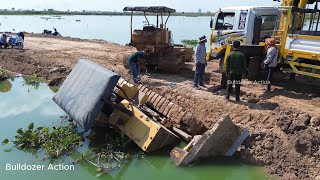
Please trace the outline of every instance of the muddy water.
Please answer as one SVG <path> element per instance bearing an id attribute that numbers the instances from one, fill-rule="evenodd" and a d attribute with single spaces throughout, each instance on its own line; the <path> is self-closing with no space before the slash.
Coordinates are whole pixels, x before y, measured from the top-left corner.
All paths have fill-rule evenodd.
<path id="1" fill-rule="evenodd" d="M 144 155 L 140 152 L 132 155 L 129 161 L 120 168 L 102 176 L 96 177 L 97 173 L 96 168 L 90 164 L 82 163 L 74 165 L 74 170 L 64 170 L 60 171 L 48 170 L 49 164 L 56 165 L 70 165 L 70 163 L 78 158 L 90 148 L 88 142 L 83 146 L 78 148 L 68 157 L 55 160 L 43 160 L 44 155 L 43 151 L 36 152 L 24 151 L 16 149 L 11 144 L 4 146 L 0 146 L 0 180 L 8 179 L 13 180 L 17 179 L 32 180 L 44 179 L 48 180 L 65 179 L 129 179 L 172 179 L 197 180 L 201 179 L 238 180 L 251 180 L 266 179 L 266 175 L 263 168 L 248 166 L 233 160 L 212 160 L 195 166 L 183 168 L 176 168 L 168 155 L 168 151 L 161 152 L 150 155 Z M 17 78 L 12 82 L 12 88 L 6 93 L 0 92 L 0 141 L 6 138 L 13 139 L 17 129 L 21 127 L 27 127 L 30 122 L 34 122 L 35 126 L 47 126 L 51 127 L 60 125 L 60 116 L 67 115 L 51 100 L 54 94 L 46 84 L 42 84 L 36 89 L 30 86 L 23 86 L 23 78 Z M 32 171 L 12 171 L 6 170 L 6 166 L 15 164 L 40 165 L 43 169 Z"/>

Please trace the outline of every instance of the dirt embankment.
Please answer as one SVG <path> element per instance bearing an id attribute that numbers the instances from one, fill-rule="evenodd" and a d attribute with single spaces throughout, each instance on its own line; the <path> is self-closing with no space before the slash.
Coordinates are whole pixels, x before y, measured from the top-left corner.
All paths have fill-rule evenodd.
<path id="1" fill-rule="evenodd" d="M 233 101 L 229 102 L 224 101 L 222 92 L 215 92 L 220 80 L 220 75 L 217 71 L 217 63 L 209 63 L 206 76 L 208 87 L 201 90 L 194 90 L 192 86 L 193 70 L 185 69 L 176 74 L 167 74 L 153 73 L 149 76 L 143 75 L 142 79 L 144 85 L 164 96 L 193 114 L 209 128 L 225 113 L 229 113 L 232 119 L 243 127 L 249 129 L 252 134 L 243 145 L 242 151 L 236 155 L 249 163 L 260 164 L 267 167 L 270 173 L 279 175 L 285 179 L 314 179 L 320 175 L 320 125 L 320 88 L 319 81 L 312 82 L 299 80 L 295 81 L 283 80 L 282 76 L 277 76 L 273 92 L 263 93 L 263 86 L 255 84 L 246 84 L 242 86 L 242 102 L 238 103 Z M 114 70 L 127 79 L 130 77 L 127 70 L 122 66 L 122 59 L 134 52 L 134 48 L 122 46 L 102 41 L 93 41 L 65 38 L 51 38 L 34 36 L 26 36 L 25 45 L 26 49 L 22 51 L 9 49 L 0 49 L 0 65 L 12 71 L 24 74 L 31 74 L 36 73 L 49 81 L 55 80 L 55 84 L 62 83 L 64 79 L 71 70 L 79 58 L 87 58 L 107 68 Z M 176 83 L 174 87 L 169 86 L 172 81 Z"/>
<path id="2" fill-rule="evenodd" d="M 122 61 L 124 57 L 129 55 L 136 50 L 131 47 L 126 47 L 100 40 L 84 40 L 75 38 L 53 37 L 47 37 L 42 35 L 28 34 L 26 37 L 24 50 L 10 49 L 0 49 L 0 65 L 11 71 L 23 74 L 30 75 L 35 73 L 39 76 L 44 78 L 54 84 L 61 84 L 66 76 L 68 75 L 78 59 L 83 58 L 91 59 L 105 67 L 111 69 L 120 69 L 116 66 L 122 66 Z"/>

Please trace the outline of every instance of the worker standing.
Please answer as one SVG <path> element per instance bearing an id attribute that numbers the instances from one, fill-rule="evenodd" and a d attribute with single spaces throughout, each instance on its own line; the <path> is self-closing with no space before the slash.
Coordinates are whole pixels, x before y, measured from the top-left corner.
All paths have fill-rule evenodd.
<path id="1" fill-rule="evenodd" d="M 199 38 L 199 44 L 196 51 L 196 59 L 195 57 L 196 68 L 194 78 L 194 87 L 197 89 L 199 89 L 199 85 L 205 87 L 206 87 L 203 82 L 203 76 L 205 72 L 205 68 L 207 64 L 206 59 L 206 48 L 205 44 L 207 41 L 206 36 L 203 36 Z"/>
<path id="2" fill-rule="evenodd" d="M 143 51 L 138 51 L 134 53 L 129 57 L 128 61 L 130 69 L 132 74 L 132 78 L 134 83 L 138 83 L 140 82 L 140 78 L 139 80 L 138 76 L 140 72 L 140 70 L 139 61 L 143 61 L 141 60 L 144 59 L 149 53 L 148 49 Z"/>
<path id="3" fill-rule="evenodd" d="M 240 45 L 240 41 L 234 41 L 233 44 L 233 48 L 234 50 L 229 54 L 227 58 L 226 63 L 227 83 L 227 94 L 225 98 L 226 98 L 228 101 L 232 90 L 233 83 L 235 83 L 235 87 L 236 101 L 240 101 L 240 89 L 242 77 L 243 73 L 244 75 L 246 71 L 246 59 L 244 54 L 239 51 Z"/>
<path id="4" fill-rule="evenodd" d="M 271 87 L 273 75 L 274 70 L 277 65 L 278 51 L 276 47 L 276 40 L 273 38 L 268 38 L 264 41 L 266 42 L 267 50 L 267 54 L 265 59 L 263 63 L 265 68 L 266 76 L 266 80 L 267 84 L 266 91 L 271 91 Z"/>

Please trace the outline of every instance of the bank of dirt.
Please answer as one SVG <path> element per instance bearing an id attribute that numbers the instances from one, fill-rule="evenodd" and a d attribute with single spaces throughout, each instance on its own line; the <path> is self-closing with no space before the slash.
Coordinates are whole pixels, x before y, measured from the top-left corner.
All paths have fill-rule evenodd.
<path id="1" fill-rule="evenodd" d="M 154 72 L 149 75 L 143 74 L 142 79 L 144 85 L 164 96 L 193 114 L 204 123 L 207 128 L 212 127 L 222 114 L 229 113 L 232 119 L 241 126 L 250 130 L 251 135 L 241 148 L 243 150 L 235 155 L 249 163 L 264 165 L 268 169 L 269 173 L 278 175 L 285 179 L 314 179 L 320 175 L 320 133 L 319 129 L 320 117 L 320 85 L 318 80 L 307 79 L 294 81 L 284 80 L 282 75 L 277 75 L 273 92 L 263 93 L 263 85 L 251 84 L 242 85 L 242 102 L 238 103 L 233 101 L 225 102 L 222 91 L 216 91 L 220 81 L 220 75 L 217 71 L 217 62 L 210 62 L 206 74 L 206 82 L 209 86 L 200 90 L 194 90 L 192 86 L 193 70 L 189 68 L 184 69 L 176 74 L 166 74 Z M 99 40 L 85 40 L 66 38 L 56 38 L 33 35 L 27 35 L 25 41 L 25 50 L 20 51 L 15 49 L 0 49 L 0 65 L 11 71 L 31 75 L 35 73 L 55 85 L 63 82 L 79 58 L 87 58 L 122 75 L 125 79 L 129 79 L 128 71 L 122 65 L 123 59 L 130 55 L 136 49 Z M 173 87 L 169 85 L 172 82 L 176 83 Z"/>

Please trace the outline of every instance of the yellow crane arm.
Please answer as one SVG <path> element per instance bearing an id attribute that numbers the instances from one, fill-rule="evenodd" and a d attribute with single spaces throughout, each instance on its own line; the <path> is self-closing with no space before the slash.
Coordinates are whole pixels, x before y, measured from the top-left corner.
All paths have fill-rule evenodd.
<path id="1" fill-rule="evenodd" d="M 316 1 L 314 0 L 283 0 L 281 6 L 295 6 L 303 9 L 304 7 L 305 9 L 307 4 L 312 4 Z M 278 0 L 272 0 L 275 1 L 280 1 Z"/>

